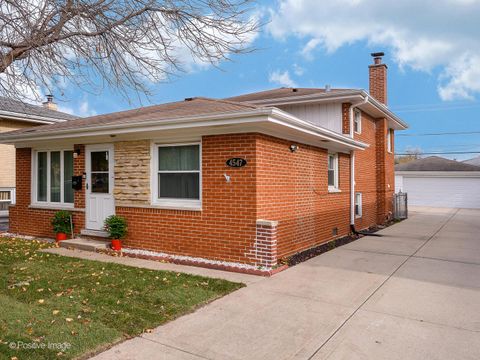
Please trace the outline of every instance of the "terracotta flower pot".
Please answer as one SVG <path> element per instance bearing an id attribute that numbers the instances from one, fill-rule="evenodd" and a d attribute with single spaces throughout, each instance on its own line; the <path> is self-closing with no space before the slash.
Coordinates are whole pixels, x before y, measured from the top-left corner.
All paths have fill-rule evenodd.
<path id="1" fill-rule="evenodd" d="M 122 247 L 121 242 L 121 240 L 117 239 L 112 239 L 111 242 L 111 248 L 116 251 L 121 251 Z"/>
<path id="2" fill-rule="evenodd" d="M 65 233 L 59 232 L 61 233 L 56 233 L 56 242 L 61 242 L 59 241 L 67 240 L 67 234 Z"/>

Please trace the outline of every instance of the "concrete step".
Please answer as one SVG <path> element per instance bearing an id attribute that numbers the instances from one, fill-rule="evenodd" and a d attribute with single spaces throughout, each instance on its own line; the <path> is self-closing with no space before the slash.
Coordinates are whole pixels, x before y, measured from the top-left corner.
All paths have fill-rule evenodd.
<path id="1" fill-rule="evenodd" d="M 110 243 L 106 241 L 92 240 L 81 238 L 76 238 L 74 239 L 60 241 L 59 244 L 60 247 L 69 248 L 73 248 L 81 250 L 96 252 L 98 250 L 105 249 L 109 249 Z"/>
<path id="2" fill-rule="evenodd" d="M 104 238 L 108 238 L 108 234 L 106 231 L 98 230 L 83 229 L 80 231 L 80 235 L 83 236 L 87 237 Z"/>

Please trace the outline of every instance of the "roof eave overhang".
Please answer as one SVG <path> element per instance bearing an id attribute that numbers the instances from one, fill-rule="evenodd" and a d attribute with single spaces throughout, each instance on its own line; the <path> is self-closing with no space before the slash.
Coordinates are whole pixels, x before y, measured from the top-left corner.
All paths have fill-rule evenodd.
<path id="1" fill-rule="evenodd" d="M 175 118 L 168 120 L 149 120 L 140 122 L 91 126 L 82 128 L 53 130 L 42 134 L 36 133 L 16 134 L 0 136 L 0 143 L 11 144 L 26 144 L 41 141 L 76 139 L 81 143 L 81 138 L 96 136 L 108 136 L 135 133 L 151 133 L 160 131 L 177 130 L 192 128 L 218 127 L 245 124 L 261 124 L 265 127 L 270 125 L 283 126 L 311 137 L 316 137 L 325 143 L 331 143 L 345 151 L 366 149 L 369 145 L 354 140 L 348 137 L 299 119 L 287 113 L 275 108 L 261 108 L 242 112 L 226 113 L 191 117 Z M 317 146 L 322 146 L 321 141 Z"/>
<path id="2" fill-rule="evenodd" d="M 2 110 L 0 110 L 0 118 L 11 120 L 20 121 L 39 124 L 51 124 L 66 121 L 66 120 L 48 117 L 41 116 L 22 113 L 13 112 Z"/>

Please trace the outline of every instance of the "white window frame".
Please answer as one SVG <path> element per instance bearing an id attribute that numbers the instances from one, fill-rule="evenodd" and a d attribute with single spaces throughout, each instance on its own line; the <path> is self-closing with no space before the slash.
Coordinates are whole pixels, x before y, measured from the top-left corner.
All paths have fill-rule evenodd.
<path id="1" fill-rule="evenodd" d="M 31 205 L 34 206 L 57 208 L 74 208 L 74 203 L 64 203 L 64 151 L 70 151 L 74 152 L 74 148 L 53 148 L 43 149 L 39 148 L 32 151 L 31 182 Z M 37 201 L 37 187 L 38 153 L 47 152 L 47 201 Z M 60 202 L 51 202 L 51 191 L 50 187 L 51 175 L 51 152 L 60 152 Z"/>
<path id="2" fill-rule="evenodd" d="M 201 141 L 197 141 L 193 142 L 168 143 L 158 143 L 152 142 L 151 151 L 152 154 L 151 159 L 151 204 L 154 206 L 167 209 L 182 210 L 195 210 L 199 211 L 202 210 L 202 145 Z M 199 146 L 199 170 L 191 171 L 173 171 L 171 172 L 179 173 L 183 172 L 188 173 L 199 173 L 199 199 L 188 199 L 166 198 L 159 198 L 158 189 L 158 177 L 159 171 L 158 167 L 159 163 L 159 147 L 190 146 L 195 145 Z"/>
<path id="3" fill-rule="evenodd" d="M 353 118 L 354 116 L 353 122 L 354 120 L 353 129 L 354 127 L 354 132 L 358 134 L 361 134 L 362 128 L 362 122 L 361 115 L 361 111 L 357 109 L 355 109 Z M 357 130 L 355 130 L 355 125 L 357 125 Z"/>
<path id="4" fill-rule="evenodd" d="M 328 154 L 327 163 L 327 180 L 328 188 L 329 192 L 339 192 L 339 160 L 338 153 L 330 153 Z M 333 157 L 334 161 L 334 169 L 333 167 L 334 173 L 334 184 L 333 186 L 329 184 L 328 183 L 328 171 L 330 171 L 329 165 L 330 161 L 330 157 Z"/>
<path id="5" fill-rule="evenodd" d="M 391 129 L 387 129 L 387 151 L 390 153 L 392 153 L 392 141 L 391 137 L 392 137 L 391 133 Z"/>
<path id="6" fill-rule="evenodd" d="M 363 204 L 362 197 L 363 197 L 361 192 L 357 192 L 356 194 L 355 192 L 355 217 L 357 218 L 361 218 L 363 214 Z M 358 214 L 357 211 L 357 207 L 358 209 Z"/>
<path id="7" fill-rule="evenodd" d="M 8 196 L 11 197 L 7 200 L 4 200 L 0 199 L 0 203 L 6 203 L 9 205 L 8 206 L 16 204 L 15 203 L 15 188 L 6 188 L 0 187 L 0 192 L 7 192 L 11 195 Z M 7 216 L 9 212 L 8 207 L 7 208 L 7 210 L 0 210 L 0 216 Z"/>

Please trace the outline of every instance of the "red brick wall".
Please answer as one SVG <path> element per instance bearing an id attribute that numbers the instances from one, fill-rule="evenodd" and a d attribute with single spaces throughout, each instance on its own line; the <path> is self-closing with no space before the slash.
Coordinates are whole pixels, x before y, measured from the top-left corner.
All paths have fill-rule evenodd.
<path id="1" fill-rule="evenodd" d="M 175 254 L 245 263 L 252 263 L 251 254 L 254 249 L 257 232 L 256 221 L 261 219 L 279 222 L 276 231 L 276 251 L 279 259 L 349 233 L 350 217 L 350 154 L 339 154 L 340 193 L 329 193 L 327 182 L 327 150 L 321 148 L 300 144 L 298 151 L 292 153 L 289 148 L 292 142 L 260 134 L 235 134 L 226 135 L 205 136 L 202 140 L 202 165 L 203 211 L 187 211 L 117 206 L 116 213 L 127 218 L 129 230 L 125 246 Z M 363 192 L 363 218 L 356 221 L 357 228 L 364 228 L 384 219 L 389 204 L 383 190 L 390 180 L 393 193 L 393 154 L 386 154 L 384 131 L 387 121 L 372 119 L 364 114 L 362 120 L 362 134 L 355 137 L 370 144 L 370 149 L 356 152 L 356 173 L 357 191 Z M 11 231 L 34 236 L 53 236 L 50 221 L 55 211 L 30 208 L 31 149 L 17 149 L 17 204 L 11 210 Z M 82 153 L 74 161 L 74 175 L 82 175 L 85 169 L 84 146 L 75 145 Z M 230 157 L 242 157 L 248 161 L 247 166 L 240 168 L 228 168 L 224 162 Z M 76 211 L 74 216 L 76 234 L 84 227 L 84 212 Z M 84 189 L 75 192 L 75 207 L 84 209 Z M 231 183 L 225 181 L 224 174 L 231 175 Z M 337 227 L 337 235 L 331 232 Z"/>
<path id="2" fill-rule="evenodd" d="M 369 148 L 362 151 L 355 151 L 355 192 L 362 192 L 362 218 L 355 218 L 355 225 L 357 230 L 363 229 L 371 226 L 377 224 L 377 185 L 376 176 L 377 172 L 376 168 L 377 158 L 376 135 L 376 120 L 363 112 L 362 111 L 361 126 L 361 134 L 354 133 L 354 139 L 360 141 L 370 144 Z"/>
<path id="3" fill-rule="evenodd" d="M 349 134 L 350 132 L 350 111 L 351 103 L 342 103 L 342 133 L 345 134 Z"/>
<path id="4" fill-rule="evenodd" d="M 387 152 L 387 146 L 386 139 L 388 128 L 388 123 L 386 119 L 378 119 L 376 125 L 376 145 L 377 149 L 376 153 L 377 171 L 377 194 L 378 198 L 377 205 L 377 222 L 381 224 L 385 222 L 391 215 L 392 207 L 392 199 L 394 191 L 394 156 L 393 152 L 394 146 L 393 135 L 392 138 L 392 152 Z"/>
<path id="5" fill-rule="evenodd" d="M 25 235 L 54 238 L 51 221 L 56 211 L 47 209 L 30 208 L 31 198 L 31 163 L 32 153 L 30 148 L 21 148 L 16 150 L 16 204 L 9 209 L 9 231 L 13 233 L 19 233 Z M 74 232 L 77 233 L 84 227 L 84 212 L 73 212 Z"/>
<path id="6" fill-rule="evenodd" d="M 386 105 L 387 105 L 387 64 L 379 64 L 377 65 L 369 65 L 369 93 L 376 99 Z"/>
<path id="7" fill-rule="evenodd" d="M 74 147 L 74 151 L 79 151 L 80 153 L 74 160 L 74 170 L 73 172 L 74 176 L 83 176 L 85 169 L 85 145 L 75 144 Z M 75 208 L 81 208 L 81 209 L 85 208 L 85 179 L 82 179 L 82 189 L 74 191 L 74 204 Z"/>
<path id="8" fill-rule="evenodd" d="M 168 253 L 245 263 L 251 262 L 246 255 L 254 244 L 256 233 L 256 145 L 256 134 L 239 134 L 235 135 L 204 136 L 202 140 L 202 153 L 203 211 L 183 211 L 148 208 L 116 207 L 116 213 L 127 218 L 129 230 L 125 245 L 133 247 Z M 227 159 L 234 157 L 246 158 L 248 164 L 241 168 L 228 168 L 225 163 Z M 224 177 L 225 173 L 231 176 L 231 182 L 227 183 Z"/>
<path id="9" fill-rule="evenodd" d="M 257 141 L 257 210 L 259 219 L 278 221 L 277 246 L 278 257 L 281 258 L 349 233 L 350 185 L 350 166 L 349 155 L 341 154 L 339 158 L 339 185 L 341 193 L 328 193 L 327 165 L 327 150 L 306 145 L 300 144 L 297 152 L 293 153 L 288 149 L 292 142 L 258 134 Z M 338 227 L 338 236 L 331 235 L 334 227 Z"/>

